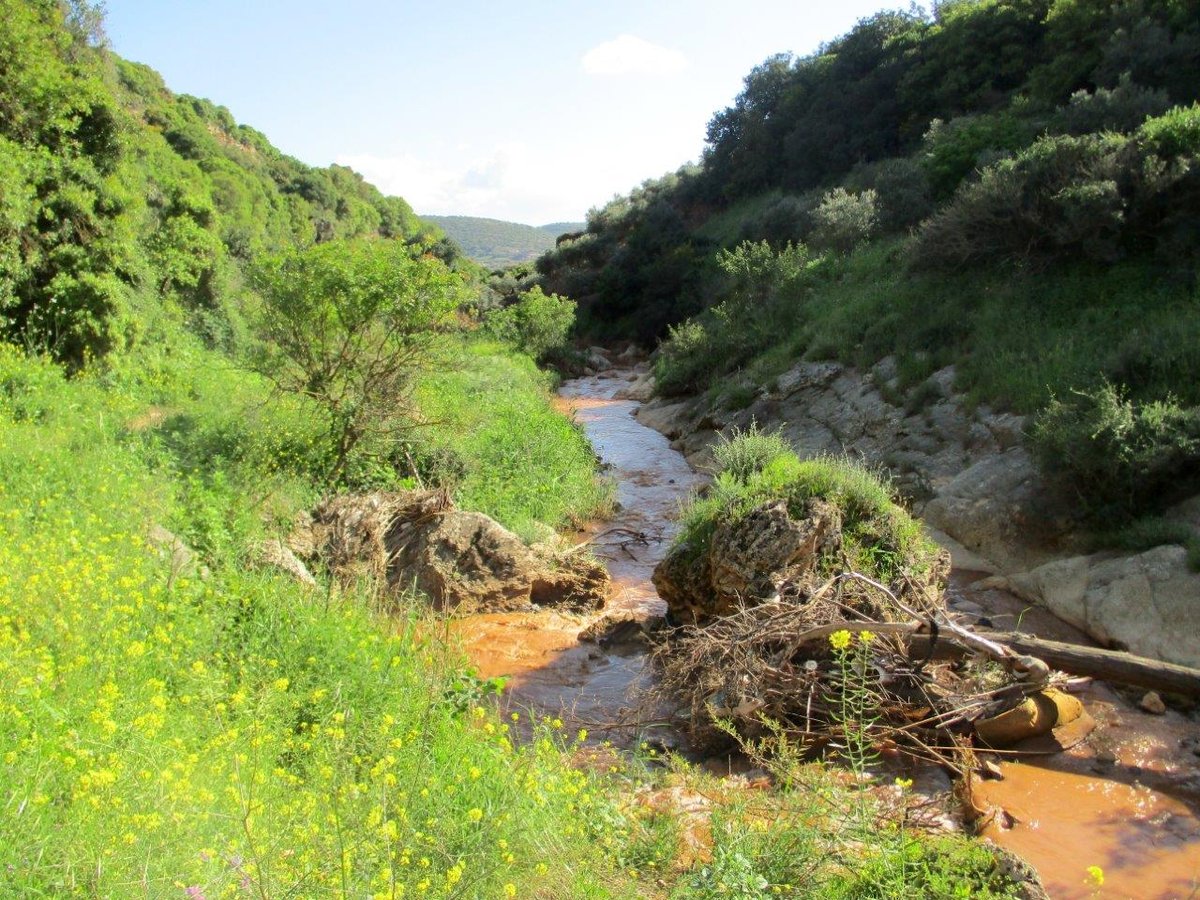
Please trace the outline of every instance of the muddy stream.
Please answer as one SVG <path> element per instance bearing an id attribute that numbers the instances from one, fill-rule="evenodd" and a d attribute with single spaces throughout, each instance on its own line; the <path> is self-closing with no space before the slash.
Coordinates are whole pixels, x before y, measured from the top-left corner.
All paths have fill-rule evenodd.
<path id="1" fill-rule="evenodd" d="M 1159 717 L 1142 712 L 1134 701 L 1097 682 L 1079 694 L 1098 726 L 1087 738 L 1063 754 L 1000 761 L 1001 779 L 981 782 L 975 800 L 993 812 L 984 834 L 1035 866 L 1052 898 L 1200 898 L 1200 731 L 1194 721 L 1171 710 Z M 673 737 L 632 709 L 631 694 L 650 679 L 644 647 L 605 648 L 577 639 L 589 619 L 551 611 L 479 615 L 458 620 L 454 626 L 481 677 L 507 676 L 506 701 L 511 707 L 561 717 L 569 728 L 587 728 L 593 737 L 623 745 L 652 738 L 671 746 Z M 580 422 L 616 486 L 617 512 L 611 520 L 591 525 L 577 540 L 592 540 L 594 552 L 608 564 L 614 585 L 606 613 L 661 614 L 665 609 L 649 578 L 670 542 L 679 505 L 703 480 L 661 434 L 635 421 L 638 402 L 615 398 L 629 380 L 630 371 L 617 371 L 566 382 L 560 392 L 560 408 Z M 1005 593 L 971 589 L 980 574 L 955 571 L 950 588 L 950 606 L 968 621 L 985 618 L 1001 630 L 1015 628 L 1045 637 L 1087 643 L 1087 639 L 1067 625 Z M 1089 879 L 1089 866 L 1103 870 L 1103 885 Z"/>

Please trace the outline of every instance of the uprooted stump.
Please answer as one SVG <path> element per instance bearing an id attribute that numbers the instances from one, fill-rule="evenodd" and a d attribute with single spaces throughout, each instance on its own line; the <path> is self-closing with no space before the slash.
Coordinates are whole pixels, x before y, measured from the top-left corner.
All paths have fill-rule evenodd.
<path id="1" fill-rule="evenodd" d="M 337 496 L 324 501 L 293 534 L 289 542 L 299 556 L 319 560 L 341 583 L 367 579 L 395 593 L 413 589 L 426 596 L 436 609 L 461 613 L 508 611 L 540 606 L 565 607 L 582 611 L 598 609 L 607 597 L 609 578 L 604 566 L 579 554 L 531 547 L 484 514 L 457 510 L 445 491 L 399 491 Z"/>

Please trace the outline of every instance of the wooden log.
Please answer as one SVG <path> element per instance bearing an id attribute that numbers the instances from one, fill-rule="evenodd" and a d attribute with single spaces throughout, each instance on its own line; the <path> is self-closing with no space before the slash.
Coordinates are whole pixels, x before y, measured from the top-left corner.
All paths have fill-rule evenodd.
<path id="1" fill-rule="evenodd" d="M 987 638 L 1020 654 L 1038 658 L 1053 668 L 1070 673 L 1200 699 L 1200 670 L 1117 651 L 1041 639 L 1020 633 L 1006 633 L 988 633 Z M 909 645 L 914 656 L 923 657 L 928 654 L 929 638 L 925 635 L 913 635 Z M 943 634 L 937 643 L 954 642 L 956 636 Z"/>

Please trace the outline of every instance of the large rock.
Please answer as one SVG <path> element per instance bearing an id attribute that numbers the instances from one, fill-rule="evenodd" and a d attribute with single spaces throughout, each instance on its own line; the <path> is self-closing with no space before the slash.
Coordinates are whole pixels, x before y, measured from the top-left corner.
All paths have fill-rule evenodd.
<path id="1" fill-rule="evenodd" d="M 821 554 L 835 545 L 840 538 L 841 516 L 833 505 L 820 500 L 811 500 L 803 518 L 793 519 L 782 499 L 765 503 L 731 523 L 720 523 L 703 548 L 683 543 L 672 548 L 653 573 L 653 583 L 675 621 L 697 624 L 735 611 L 740 605 L 753 605 L 777 595 L 780 583 L 789 575 L 812 569 Z"/>
<path id="2" fill-rule="evenodd" d="M 395 593 L 416 589 L 438 609 L 463 613 L 525 609 L 543 604 L 582 609 L 599 609 L 607 595 L 608 574 L 602 565 L 578 555 L 555 556 L 546 549 L 534 549 L 484 514 L 456 510 L 444 492 L 412 491 L 339 496 L 324 502 L 312 515 L 311 523 L 293 535 L 290 544 L 316 555 L 342 581 L 367 578 Z"/>
<path id="3" fill-rule="evenodd" d="M 1102 643 L 1123 646 L 1135 654 L 1200 668 L 1200 641 L 1196 641 L 1196 623 L 1200 613 L 1200 575 L 1188 569 L 1185 549 L 1168 544 L 1133 556 L 1077 556 L 1048 563 L 1028 572 L 1006 578 L 1008 588 L 1024 598 L 1045 606 L 1062 619 L 1082 629 Z"/>

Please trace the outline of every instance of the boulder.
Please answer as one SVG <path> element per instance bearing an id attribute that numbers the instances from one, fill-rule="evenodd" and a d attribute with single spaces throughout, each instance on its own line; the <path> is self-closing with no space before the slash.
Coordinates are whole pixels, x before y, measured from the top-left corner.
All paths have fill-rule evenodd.
<path id="1" fill-rule="evenodd" d="M 753 605 L 778 595 L 780 585 L 789 577 L 811 570 L 821 554 L 837 545 L 840 538 L 841 516 L 834 505 L 814 498 L 801 518 L 792 518 L 782 500 L 766 502 L 733 522 L 719 524 L 703 548 L 684 543 L 674 546 L 656 568 L 651 578 L 661 598 L 667 603 L 670 615 L 678 622 L 699 623 L 731 613 L 742 605 Z"/>
<path id="2" fill-rule="evenodd" d="M 287 544 L 277 538 L 261 542 L 253 550 L 253 555 L 262 566 L 276 569 L 291 577 L 298 582 L 309 587 L 317 587 L 317 582 L 304 564 Z"/>
<path id="3" fill-rule="evenodd" d="M 1029 601 L 1039 603 L 1104 644 L 1122 646 L 1135 654 L 1191 667 L 1200 667 L 1200 643 L 1195 640 L 1195 623 L 1200 613 L 1200 574 L 1189 571 L 1185 548 L 1167 544 L 1133 556 L 1090 555 L 1053 561 L 1025 573 L 1006 578 L 1008 588 Z"/>
<path id="4" fill-rule="evenodd" d="M 343 582 L 366 578 L 395 595 L 412 589 L 424 595 L 436 609 L 462 613 L 524 609 L 544 605 L 564 606 L 580 610 L 600 608 L 607 595 L 609 578 L 604 566 L 577 554 L 555 554 L 547 547 L 533 548 L 484 514 L 457 510 L 444 491 L 401 491 L 339 496 L 326 501 L 313 512 L 311 524 L 288 541 L 294 547 L 308 547 Z"/>
<path id="5" fill-rule="evenodd" d="M 626 387 L 619 390 L 613 397 L 619 400 L 631 400 L 644 403 L 650 401 L 653 397 L 655 386 L 655 377 L 650 371 L 635 376 L 633 381 Z"/>

